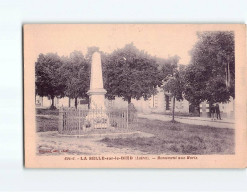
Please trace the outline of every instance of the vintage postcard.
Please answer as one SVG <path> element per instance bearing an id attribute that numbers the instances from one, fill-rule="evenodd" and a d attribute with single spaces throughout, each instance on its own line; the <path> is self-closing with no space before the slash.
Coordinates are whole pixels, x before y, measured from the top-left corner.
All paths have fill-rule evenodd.
<path id="1" fill-rule="evenodd" d="M 246 93 L 246 25 L 242 24 L 24 24 L 23 28 L 24 88 L 24 151 L 26 168 L 245 168 L 247 164 Z"/>

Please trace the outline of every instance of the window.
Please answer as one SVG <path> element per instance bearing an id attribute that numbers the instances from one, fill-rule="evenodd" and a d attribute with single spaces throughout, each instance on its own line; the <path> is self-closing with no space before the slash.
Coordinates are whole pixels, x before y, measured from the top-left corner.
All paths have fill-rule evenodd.
<path id="1" fill-rule="evenodd" d="M 158 106 L 158 99 L 157 95 L 153 95 L 149 100 L 149 106 L 152 108 L 157 108 Z"/>
<path id="2" fill-rule="evenodd" d="M 165 95 L 165 102 L 166 110 L 170 110 L 170 97 L 167 95 Z"/>

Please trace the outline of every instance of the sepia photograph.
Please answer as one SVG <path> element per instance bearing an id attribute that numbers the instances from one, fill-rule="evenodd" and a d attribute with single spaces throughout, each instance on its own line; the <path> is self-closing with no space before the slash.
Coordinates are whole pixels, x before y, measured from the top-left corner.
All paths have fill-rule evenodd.
<path id="1" fill-rule="evenodd" d="M 0 0 L 0 62 L 1 67 L 0 98 L 0 191 L 23 192 L 80 192 L 119 193 L 189 192 L 236 192 L 247 191 L 247 50 L 246 46 L 247 40 L 247 1 L 243 0 L 133 0 L 40 0 L 34 1 Z"/>
<path id="2" fill-rule="evenodd" d="M 179 25 L 145 24 L 82 24 L 74 25 L 44 24 L 36 25 L 24 25 L 24 54 L 28 57 L 24 59 L 25 76 L 31 88 L 32 98 L 25 97 L 25 103 L 32 107 L 34 121 L 32 139 L 33 144 L 32 151 L 36 158 L 43 158 L 49 159 L 62 156 L 64 160 L 74 161 L 93 160 L 107 161 L 158 160 L 198 159 L 198 156 L 235 155 L 236 151 L 236 101 L 235 97 L 236 29 L 231 27 L 239 27 L 244 33 L 245 25 L 210 25 Z M 25 59 L 31 65 L 27 68 Z"/>

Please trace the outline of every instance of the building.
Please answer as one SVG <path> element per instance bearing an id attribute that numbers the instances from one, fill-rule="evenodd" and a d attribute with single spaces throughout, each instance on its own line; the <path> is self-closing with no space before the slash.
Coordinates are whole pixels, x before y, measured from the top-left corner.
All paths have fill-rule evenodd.
<path id="1" fill-rule="evenodd" d="M 132 99 L 131 101 L 134 105 L 137 111 L 141 113 L 153 113 L 168 114 L 172 112 L 172 99 L 170 94 L 166 92 L 161 88 L 158 88 L 158 93 L 147 100 L 144 100 L 142 97 L 140 100 Z M 219 103 L 222 118 L 234 118 L 234 114 L 235 102 L 233 98 L 231 98 L 229 103 Z M 120 109 L 127 108 L 128 102 L 119 97 L 116 97 L 115 100 L 106 100 L 105 103 L 107 108 L 116 108 Z M 188 101 L 184 99 L 183 101 L 175 101 L 175 113 L 180 113 L 189 114 L 190 110 L 190 105 Z M 49 97 L 44 97 L 36 96 L 36 107 L 50 108 L 52 101 Z M 69 97 L 59 98 L 56 97 L 54 100 L 54 104 L 57 108 L 62 107 L 69 107 Z M 200 104 L 200 117 L 210 117 L 210 110 L 209 105 L 206 101 Z M 88 108 L 88 103 L 86 99 L 82 99 L 78 98 L 78 107 L 84 108 Z M 70 99 L 70 107 L 75 107 L 75 99 Z"/>
<path id="2" fill-rule="evenodd" d="M 132 102 L 138 112 L 147 113 L 170 113 L 172 110 L 172 99 L 168 93 L 164 93 L 163 89 L 159 88 L 158 89 L 158 93 L 147 100 L 145 100 L 142 98 L 139 100 L 132 99 Z M 127 108 L 128 104 L 128 102 L 119 97 L 116 97 L 115 100 L 106 100 L 105 105 L 106 103 L 106 107 L 120 108 Z M 52 101 L 49 97 L 44 97 L 36 96 L 36 107 L 50 108 Z M 182 101 L 176 101 L 175 106 L 175 112 L 188 113 L 189 113 L 189 105 L 188 101 L 184 100 Z M 69 98 L 67 97 L 59 98 L 55 97 L 54 100 L 54 106 L 58 108 L 61 107 L 69 107 Z M 88 106 L 88 102 L 84 99 L 82 99 L 78 98 L 78 107 L 83 107 L 87 108 Z M 74 107 L 75 103 L 75 99 L 71 99 L 70 102 L 70 107 Z"/>
<path id="3" fill-rule="evenodd" d="M 138 110 L 137 111 L 145 113 L 161 113 L 163 114 L 172 112 L 172 99 L 170 94 L 166 92 L 161 88 L 158 88 L 158 93 L 147 100 L 146 101 L 142 98 L 139 100 L 137 100 L 133 99 L 132 102 L 136 108 Z M 189 103 L 187 100 L 179 101 L 176 100 L 175 103 L 175 112 L 184 113 L 189 113 Z"/>

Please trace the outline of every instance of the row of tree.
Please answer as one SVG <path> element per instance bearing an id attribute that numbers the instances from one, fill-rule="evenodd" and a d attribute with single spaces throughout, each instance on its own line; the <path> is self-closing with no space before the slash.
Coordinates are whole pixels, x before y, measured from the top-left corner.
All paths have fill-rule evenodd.
<path id="1" fill-rule="evenodd" d="M 72 52 L 68 58 L 64 56 L 60 57 L 56 54 L 52 53 L 45 54 L 40 54 L 35 64 L 36 78 L 36 94 L 42 96 L 48 96 L 52 99 L 52 104 L 51 108 L 54 108 L 54 98 L 67 96 L 70 99 L 75 99 L 75 107 L 77 107 L 77 98 L 88 98 L 87 93 L 90 85 L 89 80 L 91 61 L 92 54 L 96 51 L 101 52 L 104 86 L 107 91 L 106 97 L 109 99 L 115 99 L 115 97 L 121 97 L 130 103 L 132 98 L 139 99 L 142 97 L 147 100 L 151 95 L 156 93 L 157 87 L 162 85 L 162 78 L 159 70 L 159 66 L 154 58 L 143 51 L 139 51 L 133 44 L 127 44 L 124 48 L 116 50 L 110 54 L 106 54 L 102 52 L 96 47 L 90 47 L 85 57 L 81 52 L 77 51 Z"/>
<path id="2" fill-rule="evenodd" d="M 175 105 L 175 99 L 180 100 L 184 98 L 189 101 L 192 105 L 197 106 L 203 101 L 207 101 L 211 103 L 229 101 L 230 97 L 235 97 L 235 65 L 234 36 L 233 32 L 204 32 L 198 34 L 198 40 L 191 51 L 191 63 L 188 65 L 179 65 L 179 56 L 173 56 L 166 59 L 162 59 L 151 56 L 145 52 L 139 50 L 131 43 L 120 49 L 118 49 L 109 54 L 99 51 L 99 47 L 89 47 L 85 57 L 80 51 L 73 51 L 68 58 L 64 56 L 60 57 L 56 54 L 52 53 L 46 54 L 40 54 L 35 64 L 36 78 L 36 94 L 42 96 L 49 96 L 52 100 L 52 108 L 54 108 L 54 97 L 62 97 L 66 96 L 71 99 L 84 98 L 88 98 L 86 94 L 89 89 L 89 79 L 92 54 L 96 51 L 101 52 L 103 72 L 104 86 L 107 91 L 106 98 L 111 99 L 117 97 L 121 97 L 130 103 L 132 98 L 137 99 L 143 98 L 146 99 L 157 93 L 157 88 L 162 87 L 171 94 Z"/>

